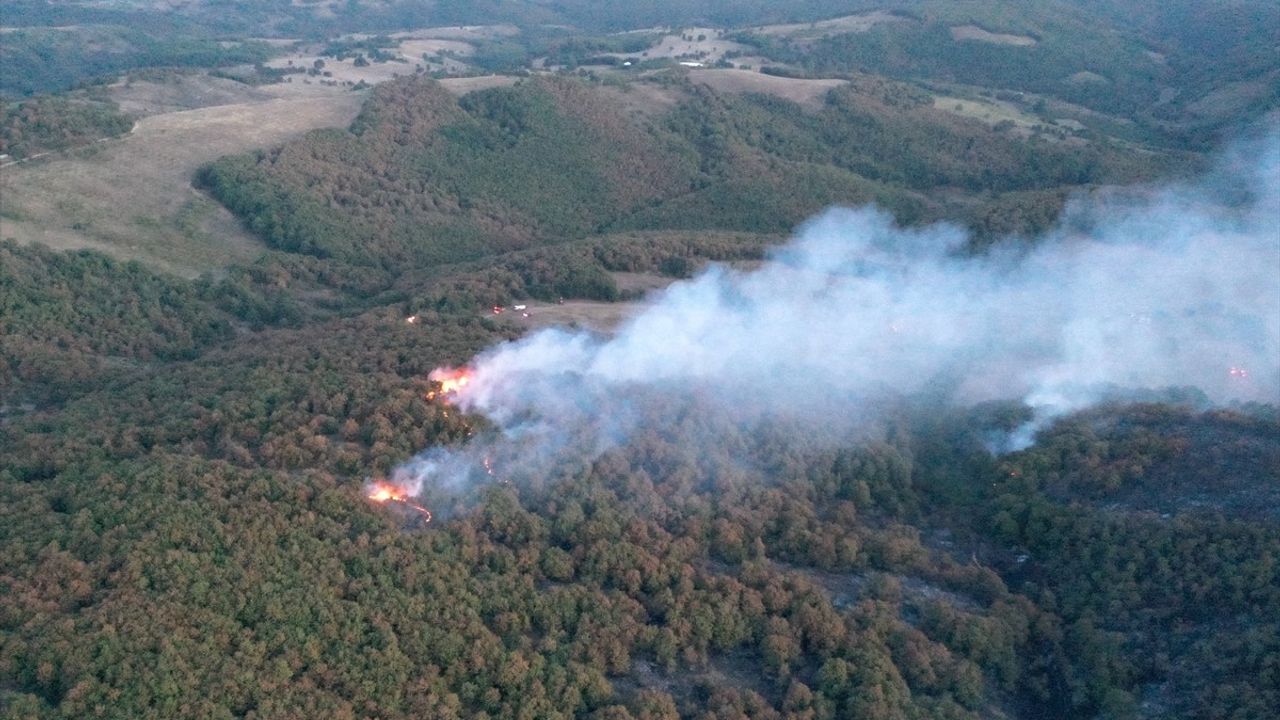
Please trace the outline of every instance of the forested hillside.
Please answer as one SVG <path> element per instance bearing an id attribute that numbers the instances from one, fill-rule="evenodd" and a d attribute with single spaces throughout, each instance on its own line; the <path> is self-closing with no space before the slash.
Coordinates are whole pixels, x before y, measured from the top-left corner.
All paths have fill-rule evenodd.
<path id="1" fill-rule="evenodd" d="M 491 717 L 1079 717 L 1131 715 L 1145 702 L 1157 715 L 1267 717 L 1274 708 L 1279 535 L 1273 522 L 1197 508 L 1220 491 L 1198 486 L 1196 501 L 1160 508 L 1096 505 L 1076 499 L 1142 486 L 1155 493 L 1205 472 L 1224 473 L 1248 492 L 1268 492 L 1276 463 L 1276 418 L 1150 408 L 1104 410 L 1064 425 L 1037 447 L 996 464 L 979 442 L 994 415 L 915 418 L 904 410 L 886 442 L 832 451 L 800 447 L 786 430 L 715 428 L 729 441 L 721 452 L 693 451 L 687 440 L 716 416 L 672 399 L 653 403 L 652 432 L 536 488 L 496 484 L 474 497 L 435 504 L 440 518 L 428 526 L 361 497 L 362 476 L 393 465 L 422 446 L 464 441 L 472 422 L 425 398 L 427 369 L 465 359 L 503 334 L 499 326 L 445 310 L 412 325 L 379 312 L 294 330 L 272 330 L 157 373 L 122 374 L 51 412 L 8 419 L 0 431 L 4 447 L 3 667 L 8 711 L 14 717 L 466 717 L 482 712 Z M 1253 436 L 1256 449 L 1203 460 L 1195 443 L 1207 433 Z"/>
<path id="2" fill-rule="evenodd" d="M 1007 4 L 836 0 L 606 4 L 594 2 L 190 3 L 161 14 L 137 4 L 16 2 L 0 37 L 0 73 L 8 93 L 40 92 L 137 65 L 257 62 L 273 51 L 246 36 L 290 34 L 357 46 L 347 31 L 387 32 L 434 23 L 516 22 L 517 32 L 477 41 L 467 62 L 561 60 L 567 66 L 464 90 L 418 72 L 373 86 L 355 123 L 207 164 L 181 190 L 213 208 L 208 192 L 260 240 L 257 259 L 188 280 L 89 250 L 62 251 L 0 239 L 0 719 L 116 719 L 877 720 L 1280 718 L 1280 414 L 1273 404 L 1214 406 L 1195 388 L 1150 392 L 1053 417 L 1026 448 L 993 452 L 1036 411 L 1020 401 L 941 402 L 929 391 L 839 409 L 867 424 L 803 423 L 784 412 L 733 418 L 711 394 L 655 382 L 622 402 L 636 431 L 593 444 L 565 442 L 545 472 L 484 459 L 479 482 L 431 488 L 412 505 L 372 502 L 366 487 L 427 450 L 489 447 L 509 429 L 451 403 L 429 374 L 520 338 L 551 315 L 588 326 L 574 341 L 611 332 L 589 313 L 622 308 L 707 267 L 758 268 L 798 224 L 829 205 L 879 204 L 902 226 L 954 223 L 914 239 L 967 238 L 947 251 L 971 259 L 999 242 L 993 267 L 1039 243 L 1069 199 L 1183 178 L 1208 163 L 1198 148 L 1267 110 L 1271 60 L 1241 51 L 1270 43 L 1271 10 L 1260 6 L 1195 27 L 1192 2 L 1147 14 L 1110 0 Z M 737 29 L 734 41 L 768 54 L 770 77 L 823 75 L 822 91 L 759 83 L 761 72 L 731 69 L 742 87 L 662 58 L 578 66 L 599 53 L 627 53 L 663 33 L 652 26 L 706 21 Z M 75 94 L 6 105 L 1 151 L 27 157 L 129 130 L 126 116 Z M 975 98 L 1032 113 L 1002 122 L 955 110 Z M 1161 310 L 1116 306 L 1104 329 L 1145 327 Z M 1065 102 L 1115 133 L 1049 122 Z M 836 15 L 880 10 L 897 19 L 852 31 Z M 1226 88 L 1235 110 L 1198 116 L 1196 101 Z M 790 320 L 826 339 L 802 310 Z M 1108 31 L 1079 40 L 1100 17 Z"/>
<path id="3" fill-rule="evenodd" d="M 1273 513 L 1280 449 L 1274 408 L 1209 413 L 1162 405 L 1105 407 L 1064 420 L 1027 451 L 995 459 L 984 448 L 990 433 L 1020 422 L 1016 404 L 944 413 L 905 406 L 886 417 L 882 441 L 829 445 L 802 442 L 787 426 L 738 427 L 695 398 L 655 397 L 643 408 L 650 430 L 596 459 L 568 457 L 556 474 L 533 486 L 496 483 L 475 493 L 428 499 L 438 517 L 430 523 L 363 498 L 364 478 L 388 471 L 422 448 L 468 442 L 485 424 L 428 398 L 430 369 L 459 362 L 518 331 L 482 308 L 523 297 L 619 297 L 610 271 L 678 270 L 701 261 L 758 258 L 765 238 L 749 234 L 635 233 L 577 241 L 404 274 L 388 288 L 381 270 L 367 288 L 313 258 L 280 254 L 218 284 L 181 282 L 96 256 L 7 247 L 4 336 L 17 390 L 0 419 L 3 560 L 0 566 L 0 660 L 7 717 L 584 717 L 601 718 L 1270 717 L 1277 701 L 1280 534 Z M 688 442 L 709 433 L 724 439 L 718 450 Z"/>
<path id="4" fill-rule="evenodd" d="M 566 79 L 538 79 L 455 98 L 431 79 L 407 78 L 380 85 L 349 132 L 323 131 L 269 153 L 224 159 L 203 170 L 200 181 L 274 248 L 366 265 L 447 263 L 619 229 L 634 230 L 704 229 L 778 233 L 827 205 L 878 202 L 909 224 L 956 211 L 945 199 L 1017 192 L 1027 202 L 1053 202 L 1056 196 L 1024 193 L 1151 176 L 1168 160 L 1105 145 L 1023 138 L 935 110 L 929 97 L 900 84 L 865 77 L 833 91 L 816 113 L 768 96 L 730 96 L 670 79 L 675 108 L 658 114 L 627 109 L 643 101 L 641 89 Z"/>
<path id="5" fill-rule="evenodd" d="M 15 159 L 22 159 L 48 152 L 70 149 L 128 132 L 134 122 L 111 104 L 74 102 L 50 97 L 13 103 L 3 108 L 3 114 L 0 118 L 0 153 Z"/>
<path id="6" fill-rule="evenodd" d="M 172 35 L 174 29 L 165 24 L 149 33 L 132 26 L 93 26 L 10 28 L 0 44 L 0 96 L 23 96 L 69 90 L 83 83 L 113 80 L 116 75 L 129 69 L 161 66 L 206 67 L 259 62 L 271 56 L 270 46 L 259 42 L 221 42 L 211 37 Z M 6 11 L 5 23 L 10 17 Z"/>

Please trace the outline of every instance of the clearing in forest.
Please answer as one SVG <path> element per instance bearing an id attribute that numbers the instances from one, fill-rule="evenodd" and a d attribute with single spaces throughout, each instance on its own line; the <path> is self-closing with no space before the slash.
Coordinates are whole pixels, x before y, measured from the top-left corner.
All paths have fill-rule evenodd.
<path id="1" fill-rule="evenodd" d="M 58 249 L 94 248 L 121 259 L 137 259 L 180 275 L 191 276 L 255 257 L 263 248 L 226 209 L 192 187 L 193 174 L 202 165 L 225 155 L 277 145 L 316 128 L 348 126 L 363 103 L 364 94 L 314 86 L 272 85 L 270 99 L 157 114 L 141 118 L 130 134 L 62 155 L 7 167 L 0 174 L 0 236 L 25 243 L 39 242 Z"/>
<path id="2" fill-rule="evenodd" d="M 950 31 L 952 38 L 958 41 L 963 41 L 967 40 L 1014 46 L 1033 46 L 1037 44 L 1037 40 L 1031 36 L 991 32 L 975 25 L 951 26 Z"/>
<path id="3" fill-rule="evenodd" d="M 816 22 L 769 25 L 753 28 L 752 32 L 762 35 L 784 36 L 796 39 L 815 39 L 838 34 L 868 31 L 878 24 L 909 21 L 909 18 L 882 11 L 874 11 L 867 13 L 844 16 Z"/>
<path id="4" fill-rule="evenodd" d="M 808 79 L 777 76 L 741 69 L 694 69 L 689 72 L 689 78 L 694 82 L 706 85 L 720 93 L 754 93 L 772 95 L 813 108 L 821 106 L 828 92 L 834 88 L 843 85 L 848 81 L 837 79 Z"/>

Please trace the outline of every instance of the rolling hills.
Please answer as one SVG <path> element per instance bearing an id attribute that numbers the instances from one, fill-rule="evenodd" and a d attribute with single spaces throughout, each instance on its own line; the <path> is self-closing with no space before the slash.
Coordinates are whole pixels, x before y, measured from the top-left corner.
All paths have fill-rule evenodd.
<path id="1" fill-rule="evenodd" d="M 504 482 L 522 469 L 488 465 L 482 482 L 423 498 L 435 519 L 368 501 L 365 486 L 427 449 L 482 447 L 499 429 L 441 400 L 428 374 L 548 325 L 580 324 L 605 334 L 650 293 L 714 264 L 755 268 L 797 224 L 828 205 L 880 204 L 907 228 L 945 219 L 973 233 L 958 254 L 1017 253 L 1055 223 L 1068 199 L 1181 177 L 1204 165 L 1203 147 L 1274 109 L 1271 9 L 1247 3 L 1024 2 L 866 2 L 476 2 L 312 3 L 188 2 L 159 14 L 150 5 L 16 1 L 3 21 L 31 26 L 0 67 L 21 69 L 43 47 L 56 67 L 22 78 L 40 92 L 142 63 L 192 64 L 199 53 L 140 55 L 141 36 L 172 28 L 202 52 L 228 38 L 270 66 L 321 56 L 355 74 L 357 62 L 320 51 L 425 53 L 368 72 L 387 81 L 356 91 L 316 69 L 275 78 L 254 67 L 152 72 L 10 107 L 6 128 L 39 128 L 50 155 L 3 168 L 0 253 L 0 718 L 546 718 L 559 720 L 1273 718 L 1280 703 L 1280 532 L 1275 511 L 1280 419 L 1271 404 L 1205 408 L 1202 394 L 1186 389 L 1092 407 L 1051 422 L 1025 450 L 993 454 L 991 440 L 1026 423 L 1033 410 L 1018 401 L 963 406 L 896 396 L 863 433 L 792 426 L 783 413 L 740 423 L 699 392 L 655 391 L 626 407 L 640 432 L 605 447 L 566 453 L 536 482 Z M 67 37 L 113 39 L 110 59 L 68 45 Z M 238 44 L 258 32 L 305 41 L 299 46 Z M 88 27 L 45 42 L 52 25 Z M 713 40 L 718 60 L 693 64 Z"/>
<path id="2" fill-rule="evenodd" d="M 619 229 L 634 230 L 704 229 L 778 233 L 826 205 L 880 202 L 906 223 L 935 218 L 1001 193 L 1043 191 L 1150 177 L 1169 160 L 1115 146 L 1024 137 L 934 109 L 931 96 L 891 82 L 863 77 L 830 90 L 821 108 L 810 109 L 766 95 L 715 92 L 704 84 L 670 80 L 675 106 L 655 114 L 627 112 L 628 95 L 642 96 L 632 85 L 541 78 L 455 97 L 431 79 L 403 79 L 379 85 L 349 132 L 322 131 L 268 153 L 223 159 L 202 170 L 200 182 L 276 249 L 382 267 L 452 262 Z"/>

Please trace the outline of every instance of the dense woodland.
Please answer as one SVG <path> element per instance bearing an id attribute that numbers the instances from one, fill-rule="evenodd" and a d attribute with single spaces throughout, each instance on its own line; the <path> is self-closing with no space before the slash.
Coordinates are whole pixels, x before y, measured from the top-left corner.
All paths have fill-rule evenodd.
<path id="1" fill-rule="evenodd" d="M 903 224 L 950 218 L 974 230 L 974 253 L 1001 235 L 1033 235 L 1051 225 L 1071 193 L 1185 172 L 1197 157 L 1156 145 L 1011 132 L 937 110 L 919 86 L 863 72 L 860 47 L 835 38 L 815 49 L 814 66 L 837 62 L 850 80 L 814 108 L 767 96 L 720 94 L 673 71 L 633 82 L 545 76 L 457 98 L 426 77 L 379 84 L 350 129 L 315 132 L 281 147 L 215 161 L 195 178 L 271 248 L 256 261 L 191 281 L 87 251 L 64 252 L 0 241 L 0 718 L 523 718 L 761 720 L 1052 718 L 1280 718 L 1280 415 L 1273 405 L 1210 409 L 1194 390 L 1102 405 L 1058 420 L 1023 451 L 994 456 L 987 447 L 1030 417 L 1017 402 L 941 408 L 928 397 L 898 397 L 873 427 L 846 434 L 778 420 L 734 423 L 689 387 L 633 399 L 643 429 L 606 453 L 565 453 L 547 473 L 504 466 L 463 490 L 426 496 L 436 519 L 364 498 L 364 486 L 429 447 L 466 447 L 493 429 L 432 398 L 427 374 L 523 332 L 490 306 L 528 300 L 634 300 L 617 272 L 683 278 L 709 262 L 757 262 L 804 217 L 829 204 L 881 203 Z M 582 18 L 599 3 L 438 3 L 388 3 L 382 32 L 413 13 L 485 11 Z M 40 98 L 4 125 L 72 144 L 111 115 L 82 117 Z M 611 8 L 596 29 L 643 21 L 657 10 L 717 18 L 729 5 L 672 2 Z M 13 5 L 42 22 L 120 21 L 122 11 L 22 1 Z M 231 18 L 301 23 L 283 3 L 257 3 Z M 806 20 L 865 8 L 865 3 L 812 1 L 792 8 Z M 903 62 L 949 64 L 948 53 L 902 57 L 902 38 L 866 34 Z M 783 20 L 764 2 L 739 4 L 739 24 Z M 209 18 L 175 16 L 188 29 L 222 27 Z M 616 48 L 586 39 L 564 57 Z M 1092 10 L 1141 25 L 1110 2 Z"/>
<path id="2" fill-rule="evenodd" d="M 75 102 L 57 97 L 42 97 L 6 105 L 0 117 L 0 153 L 15 159 L 22 159 L 48 152 L 65 150 L 86 145 L 101 139 L 117 136 L 129 132 L 133 125 L 133 119 L 122 113 L 113 103 L 99 102 Z"/>
<path id="3" fill-rule="evenodd" d="M 322 131 L 273 151 L 224 159 L 202 170 L 200 182 L 276 249 L 367 265 L 427 265 L 460 261 L 615 230 L 728 230 L 777 234 L 827 205 L 878 202 L 907 224 L 957 213 L 956 202 L 978 217 L 984 204 L 1007 196 L 1035 207 L 1048 202 L 1052 218 L 1063 196 L 1046 190 L 1149 177 L 1172 164 L 1168 158 L 1105 145 L 1020 137 L 933 108 L 928 95 L 891 81 L 865 77 L 833 91 L 817 113 L 771 97 L 722 95 L 673 77 L 666 82 L 679 104 L 656 118 L 626 112 L 627 95 L 641 89 L 560 78 L 531 79 L 515 86 L 472 93 L 459 100 L 429 78 L 405 78 L 380 85 L 350 131 Z M 1023 216 L 1042 223 L 1047 213 L 1031 210 Z M 1031 233 L 1044 227 L 1031 225 L 1001 229 Z"/>
<path id="4" fill-rule="evenodd" d="M 996 406 L 943 415 L 905 403 L 872 441 L 808 440 L 793 427 L 734 425 L 688 397 L 646 399 L 650 430 L 600 457 L 568 458 L 551 476 L 478 486 L 469 496 L 431 498 L 439 519 L 430 524 L 362 498 L 364 477 L 388 471 L 423 447 L 465 443 L 477 423 L 425 398 L 430 368 L 458 362 L 516 331 L 481 312 L 495 297 L 618 297 L 609 270 L 658 271 L 685 263 L 759 257 L 763 238 L 748 234 L 637 233 L 555 245 L 452 266 L 343 285 L 314 257 L 276 255 L 219 283 L 179 281 L 95 255 L 6 246 L 3 315 L 11 396 L 0 426 L 3 548 L 0 653 L 8 717 L 487 717 L 700 718 L 1269 716 L 1280 699 L 1276 503 L 1280 425 L 1273 407 L 1212 412 L 1163 405 L 1109 406 L 1060 422 L 1028 451 L 995 459 L 984 449 L 987 436 L 1021 421 L 1021 408 Z M 322 290 L 332 298 L 320 307 L 302 301 Z"/>
<path id="5" fill-rule="evenodd" d="M 90 26 L 69 28 L 21 27 L 5 33 L 0 48 L 0 97 L 19 97 L 63 91 L 89 83 L 114 81 L 121 72 L 137 68 L 158 67 L 207 67 L 260 62 L 272 55 L 269 45 L 258 42 L 222 42 L 210 37 L 172 35 L 166 30 L 149 32 L 130 26 Z"/>
<path id="6" fill-rule="evenodd" d="M 568 459 L 553 477 L 481 487 L 472 497 L 435 499 L 443 519 L 429 525 L 361 497 L 364 476 L 387 470 L 424 446 L 465 442 L 471 422 L 424 398 L 430 367 L 460 361 L 509 332 L 499 324 L 445 308 L 410 326 L 380 310 L 300 328 L 263 329 L 249 342 L 222 343 L 161 373 L 139 368 L 102 370 L 98 385 L 59 405 L 5 418 L 4 428 L 3 664 L 13 717 L 685 717 L 1124 717 L 1153 701 L 1161 716 L 1268 717 L 1277 703 L 1278 532 L 1272 515 L 1279 458 L 1275 410 L 1212 413 L 1158 406 L 1109 407 L 1062 423 L 1026 452 L 995 460 L 982 449 L 984 433 L 1018 418 L 1017 407 L 919 417 L 906 405 L 877 442 L 813 443 L 783 427 L 736 428 L 688 400 L 651 398 L 652 428 L 598 459 Z M 86 277 L 130 271 L 100 261 Z M 1201 476 L 1224 478 L 1227 489 L 1196 482 Z"/>

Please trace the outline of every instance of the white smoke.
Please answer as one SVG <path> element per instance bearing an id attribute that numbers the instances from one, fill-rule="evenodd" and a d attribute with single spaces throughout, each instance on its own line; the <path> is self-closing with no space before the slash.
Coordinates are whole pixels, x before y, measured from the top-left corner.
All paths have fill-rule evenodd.
<path id="1" fill-rule="evenodd" d="M 647 307 L 610 336 L 550 329 L 485 352 L 474 361 L 475 376 L 459 398 L 462 408 L 487 415 L 502 433 L 484 446 L 419 458 L 400 473 L 406 477 L 464 473 L 482 453 L 526 464 L 564 447 L 603 449 L 633 431 L 646 397 L 692 394 L 743 418 L 773 416 L 847 426 L 870 416 L 884 398 L 932 394 L 951 404 L 1021 398 L 1037 416 L 1004 449 L 1026 445 L 1041 423 L 1120 391 L 1194 386 L 1213 402 L 1280 401 L 1280 134 L 1245 154 L 1236 153 L 1206 182 L 1141 193 L 1140 199 L 1086 198 L 1071 204 L 1060 227 L 1033 245 L 1009 241 L 982 255 L 968 254 L 966 232 L 945 223 L 917 229 L 896 228 L 888 214 L 872 208 L 831 210 L 801 226 L 794 240 L 758 269 L 742 272 L 718 266 L 658 293 Z"/>

